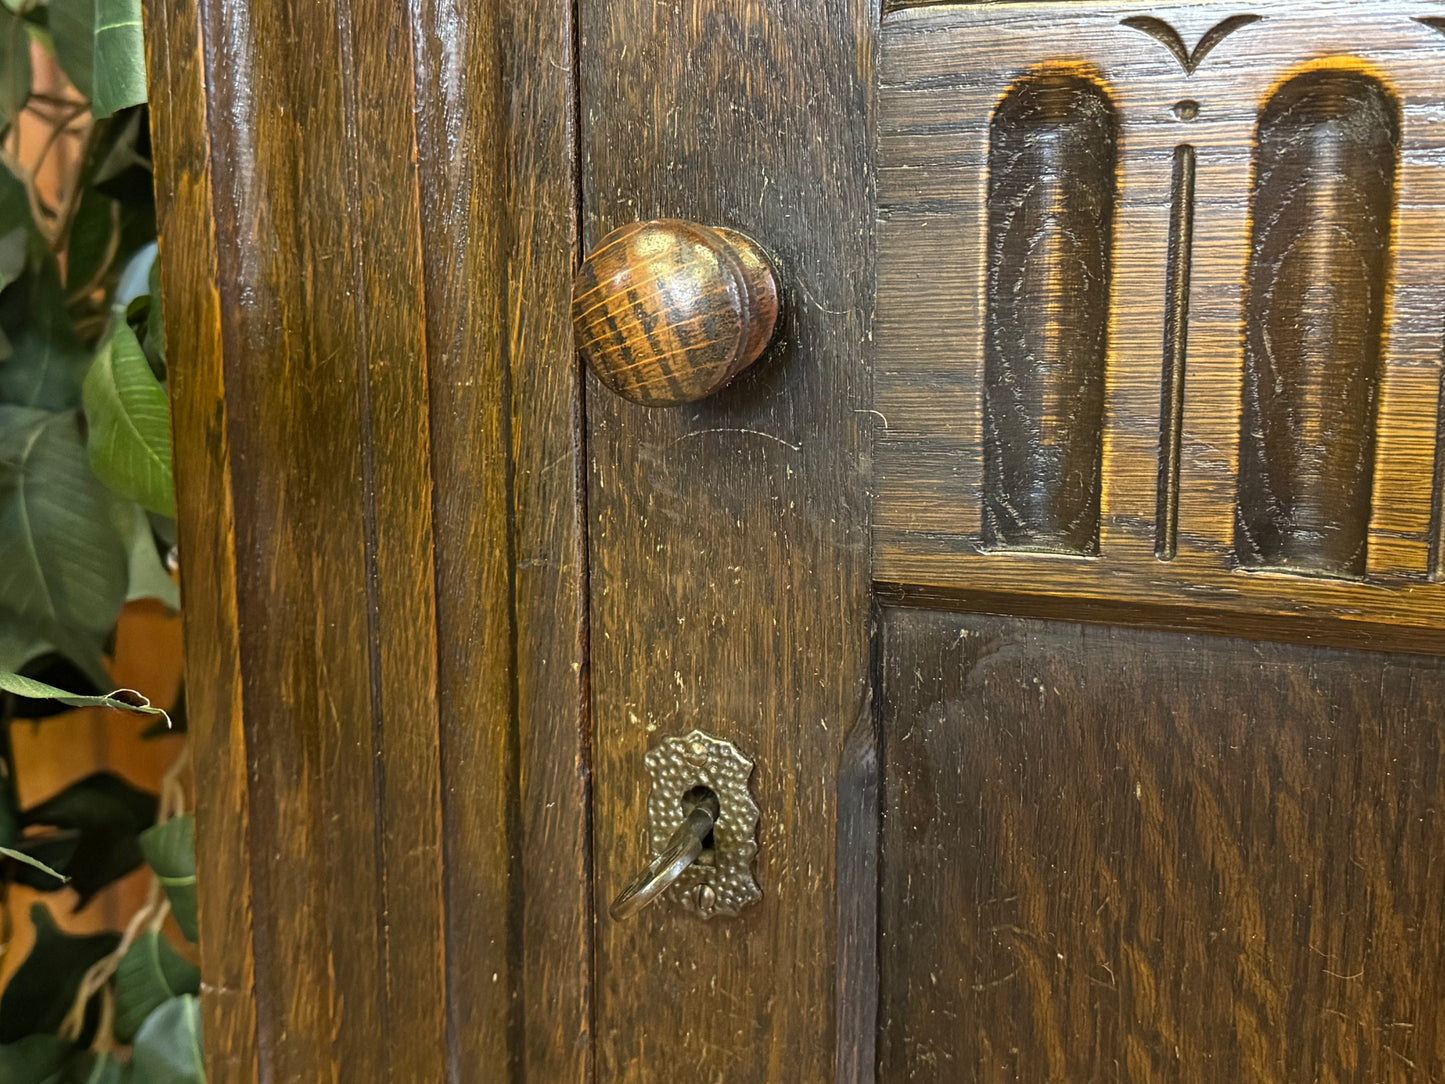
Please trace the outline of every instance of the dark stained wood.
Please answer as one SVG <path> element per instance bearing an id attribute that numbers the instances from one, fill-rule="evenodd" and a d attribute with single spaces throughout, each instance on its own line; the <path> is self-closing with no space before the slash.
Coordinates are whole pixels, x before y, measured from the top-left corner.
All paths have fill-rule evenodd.
<path id="1" fill-rule="evenodd" d="M 765 254 L 755 242 L 735 231 L 676 220 L 626 224 L 604 237 L 587 256 L 577 274 L 572 303 L 574 338 L 579 352 L 600 381 L 619 395 L 644 405 L 665 406 L 700 400 L 722 388 L 763 352 L 775 328 L 779 302 L 776 279 Z"/>
<path id="2" fill-rule="evenodd" d="M 583 440 L 583 371 L 572 345 L 569 301 L 579 244 L 576 150 L 575 21 L 571 2 L 506 4 L 509 175 L 507 212 L 511 268 L 508 338 L 515 463 L 512 500 L 514 531 L 522 888 L 522 987 L 518 998 L 526 1027 L 521 1053 L 522 1081 L 588 1084 L 595 1079 L 592 1052 L 591 748 L 587 661 L 586 455 Z M 485 1065 L 462 1078 L 488 1078 Z"/>
<path id="3" fill-rule="evenodd" d="M 202 1000 L 207 1079 L 214 1084 L 247 1084 L 258 1079 L 257 1016 L 253 947 L 254 897 L 250 876 L 250 807 L 237 615 L 235 521 L 221 333 L 221 311 L 201 31 L 196 6 L 153 3 L 145 11 L 153 137 L 162 290 L 165 297 L 166 332 L 176 463 L 178 545 L 182 550 L 187 706 L 197 802 L 197 859 L 201 964 L 207 990 Z"/>
<path id="4" fill-rule="evenodd" d="M 198 760 L 209 1057 L 213 1080 L 589 1079 L 590 888 L 588 879 L 580 371 L 571 350 L 568 305 L 576 248 L 573 33 L 566 7 L 353 3 L 307 16 L 267 2 L 151 11 L 158 154 L 182 512 L 193 714 Z"/>
<path id="5" fill-rule="evenodd" d="M 520 832 L 515 633 L 509 479 L 511 405 L 507 385 L 507 273 L 506 171 L 508 143 L 504 70 L 505 19 L 499 4 L 422 0 L 412 5 L 418 85 L 428 89 L 417 98 L 416 136 L 419 171 L 431 408 L 440 729 L 448 960 L 454 962 L 439 978 L 449 1007 L 446 1034 L 447 1078 L 458 1081 L 483 1066 L 511 1075 L 521 1062 L 522 1016 L 515 994 L 520 985 Z"/>
<path id="6" fill-rule="evenodd" d="M 840 1084 L 873 1084 L 876 1071 L 878 1006 L 878 884 L 881 772 L 876 702 L 869 696 L 844 745 L 838 773 L 837 879 L 838 929 L 837 933 L 835 1058 L 833 1080 Z"/>
<path id="7" fill-rule="evenodd" d="M 1376 423 L 1400 131 L 1400 105 L 1377 77 L 1335 66 L 1295 75 L 1272 94 L 1259 115 L 1256 173 L 1252 188 L 1250 277 L 1247 293 L 1236 547 L 1243 564 L 1357 577 L 1366 573 Z"/>
<path id="8" fill-rule="evenodd" d="M 202 11 L 217 229 L 227 413 L 236 503 L 238 622 L 250 782 L 251 869 L 261 1072 L 279 1079 L 438 1079 L 444 1070 L 444 1012 L 436 976 L 442 965 L 440 847 L 429 492 L 418 210 L 412 155 L 412 80 L 382 89 L 367 74 L 410 51 L 408 29 L 397 12 L 360 2 L 308 16 L 279 4 L 251 4 L 243 15 L 207 5 Z"/>
<path id="9" fill-rule="evenodd" d="M 516 1079 L 589 1080 L 590 897 L 585 689 L 585 622 L 580 373 L 571 344 L 570 292 L 576 257 L 574 32 L 568 4 L 481 5 L 447 1 L 414 5 L 422 97 L 418 125 L 432 403 L 438 605 L 448 921 L 448 970 L 448 1079 L 481 1079 L 506 1071 Z"/>
<path id="10" fill-rule="evenodd" d="M 1099 483 L 1117 171 L 1118 117 L 1099 72 L 1050 64 L 1028 73 L 1012 85 L 994 112 L 989 137 L 983 395 L 984 501 L 982 535 L 985 547 L 1093 554 L 1098 548 Z"/>
<path id="11" fill-rule="evenodd" d="M 369 811 L 380 827 L 381 930 L 384 979 L 385 1072 L 391 1081 L 443 1080 L 446 1027 L 444 986 L 436 980 L 449 970 L 443 933 L 442 822 L 439 742 L 436 721 L 438 662 L 433 559 L 428 374 L 423 313 L 416 308 L 423 286 L 414 120 L 416 83 L 404 78 L 399 85 L 371 76 L 401 60 L 411 69 L 411 31 L 401 7 L 386 0 L 355 0 L 337 9 L 345 93 L 348 211 L 355 223 L 351 258 L 357 329 L 358 385 L 367 561 L 368 638 L 374 795 Z"/>
<path id="12" fill-rule="evenodd" d="M 591 606 L 597 943 L 596 1038 L 599 1080 L 824 1081 L 834 1074 L 836 776 L 843 744 L 868 687 L 864 502 L 857 437 L 865 407 L 871 237 L 868 171 L 874 10 L 867 2 L 712 0 L 660 6 L 648 0 L 591 0 L 579 5 L 585 242 L 590 246 L 619 225 L 659 217 L 679 217 L 741 230 L 775 256 L 786 303 L 776 346 L 717 396 L 678 410 L 648 410 L 592 385 L 589 391 Z M 678 906 L 654 905 L 624 923 L 602 917 L 604 903 L 632 877 L 646 837 L 644 752 L 658 738 L 696 727 L 730 740 L 758 763 L 753 782 L 762 817 L 755 871 L 764 897 L 737 918 L 702 922 Z"/>
<path id="13" fill-rule="evenodd" d="M 633 1081 L 1154 1080 L 1425 1079 L 1445 1073 L 1445 907 L 1438 889 L 1445 625 L 1436 452 L 1441 430 L 1439 233 L 1445 181 L 1425 166 L 1445 149 L 1432 109 L 1444 39 L 1421 5 L 1317 0 L 1195 7 L 962 5 L 887 15 L 880 87 L 872 70 L 878 12 L 868 0 L 583 1 L 420 0 L 301 11 L 278 0 L 199 1 L 151 13 L 161 212 L 172 360 L 199 779 L 209 1056 L 214 1080 Z M 696 726 L 732 741 L 757 764 L 759 904 L 707 922 L 666 901 L 620 923 L 604 913 L 647 845 L 645 750 Z M 601 341 L 628 365 L 679 333 L 639 290 L 655 271 L 708 270 L 728 304 L 705 311 L 723 331 L 704 401 L 651 410 L 588 378 L 573 348 L 572 290 L 582 240 L 601 253 L 581 284 L 622 283 Z M 1332 119 L 1290 129 L 1250 201 L 1259 112 L 1301 69 L 1303 52 L 1370 57 L 1312 64 L 1335 89 L 1379 79 L 1401 119 L 1392 195 L 1378 129 L 1361 150 Z M 1377 260 L 1356 283 L 1339 249 L 1320 241 L 1328 282 L 1270 265 L 1275 227 L 1294 235 L 1342 213 L 1355 237 L 1389 237 L 1387 301 Z M 1303 393 L 1246 407 L 1246 353 L 1263 381 L 1272 360 L 1245 335 L 1283 320 Z M 1235 542 L 1236 509 L 1276 514 L 1279 492 L 1296 501 L 1288 561 Z M 744 237 L 767 249 L 779 291 L 776 341 L 729 383 L 774 322 L 749 320 L 761 283 Z M 671 219 L 671 264 L 644 270 L 639 221 Z M 1380 314 L 1380 364 L 1344 372 L 1345 344 L 1368 343 Z M 1375 169 L 1326 175 L 1342 149 Z M 1258 437 L 1263 472 L 1246 477 L 1242 447 Z M 1330 100 L 1347 114 L 1371 95 L 1342 90 Z M 1344 434 L 1321 451 L 1300 433 Z"/>
<path id="14" fill-rule="evenodd" d="M 1445 1073 L 1445 907 L 1439 889 L 1439 811 L 1445 804 L 1445 752 L 1438 709 L 1445 696 L 1445 661 L 1176 634 L 894 609 L 886 612 L 883 693 L 885 783 L 882 879 L 882 1081 L 1097 1080 L 1426 1080 Z"/>
<path id="15" fill-rule="evenodd" d="M 1302 619 L 1294 639 L 1326 620 L 1346 625 L 1345 639 L 1445 632 L 1445 588 L 1438 580 L 1441 312 L 1445 307 L 1438 238 L 1445 188 L 1433 164 L 1443 145 L 1433 115 L 1445 42 L 1419 3 L 1262 0 L 1241 11 L 1220 3 L 1166 10 L 1144 4 L 968 4 L 897 10 L 883 17 L 879 103 L 877 450 L 873 538 L 877 579 L 932 589 L 1168 606 L 1245 622 L 1282 616 Z M 1098 72 L 1118 126 L 1041 127 L 1043 112 L 1022 110 L 1026 89 Z M 1101 422 L 1081 360 L 1097 356 L 1106 326 Z M 1098 490 L 1097 536 L 1087 498 Z M 1113 203 L 1113 248 L 1102 225 Z M 1048 208 L 1053 190 L 1071 197 Z"/>

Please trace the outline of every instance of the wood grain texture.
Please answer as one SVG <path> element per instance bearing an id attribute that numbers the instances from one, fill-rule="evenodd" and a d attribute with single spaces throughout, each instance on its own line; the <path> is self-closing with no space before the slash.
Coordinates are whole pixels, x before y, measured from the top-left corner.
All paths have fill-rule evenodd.
<path id="1" fill-rule="evenodd" d="M 876 704 L 870 695 L 847 737 L 839 764 L 837 830 L 837 901 L 836 1022 L 834 1070 L 832 1078 L 837 1084 L 873 1084 L 876 1079 L 879 995 L 878 908 L 882 771 Z M 879 638 L 874 637 L 874 651 L 879 647 Z"/>
<path id="2" fill-rule="evenodd" d="M 208 1035 L 214 1080 L 373 1080 L 590 1079 L 589 908 L 580 372 L 570 345 L 569 295 L 577 248 L 572 24 L 565 5 L 384 4 L 363 0 L 307 15 L 267 1 L 155 11 L 153 81 L 165 78 L 164 139 L 158 141 L 183 514 L 189 609 L 199 748 Z"/>
<path id="3" fill-rule="evenodd" d="M 1251 213 L 1251 251 L 1246 306 L 1236 550 L 1244 564 L 1354 577 L 1365 573 L 1378 396 L 1400 131 L 1399 104 L 1378 77 L 1331 64 L 1294 76 L 1273 92 L 1260 113 Z"/>
<path id="4" fill-rule="evenodd" d="M 410 40 L 401 12 L 360 2 L 322 13 L 259 2 L 242 9 L 202 6 L 221 284 L 228 429 L 235 464 L 238 617 L 251 788 L 251 839 L 261 1071 L 280 1079 L 439 1078 L 443 1070 L 441 892 L 430 507 L 417 193 L 412 156 L 412 81 L 382 90 L 364 76 L 389 56 L 409 56 Z"/>
<path id="5" fill-rule="evenodd" d="M 519 744 L 517 726 L 514 564 L 510 494 L 511 414 L 506 336 L 508 323 L 507 122 L 504 65 L 505 18 L 500 5 L 417 0 L 410 5 L 416 48 L 416 84 L 428 90 L 417 99 L 416 138 L 423 215 L 422 246 L 430 375 L 440 730 L 448 959 L 465 963 L 445 971 L 447 1079 L 469 1080 L 485 1066 L 509 1079 L 521 1064 L 522 1009 L 514 995 L 521 982 Z"/>
<path id="6" fill-rule="evenodd" d="M 857 423 L 868 402 L 864 358 L 870 307 L 871 216 L 868 171 L 875 10 L 868 2 L 717 0 L 658 6 L 647 0 L 590 0 L 580 5 L 584 236 L 589 245 L 624 223 L 671 215 L 741 230 L 776 256 L 786 300 L 776 346 L 720 394 L 678 410 L 647 410 L 590 385 L 588 407 L 596 893 L 601 904 L 631 878 L 646 838 L 644 753 L 657 737 L 699 727 L 734 742 L 757 763 L 753 786 L 763 815 L 755 870 L 764 898 L 737 918 L 701 922 L 680 908 L 653 906 L 625 924 L 598 917 L 596 1019 L 599 1080 L 822 1081 L 834 1074 L 836 791 L 839 753 L 867 691 L 866 541 Z"/>
<path id="7" fill-rule="evenodd" d="M 249 1084 L 259 1076 L 250 844 L 247 735 L 244 726 L 236 580 L 235 518 L 221 333 L 221 305 L 204 60 L 197 6 L 151 3 L 145 9 L 157 208 L 176 469 L 178 543 L 185 555 L 182 564 L 188 718 L 197 798 L 197 862 L 207 1079 L 215 1084 Z"/>
<path id="8" fill-rule="evenodd" d="M 1428 1080 L 1445 1073 L 1445 906 L 1438 890 L 1439 812 L 1445 802 L 1445 753 L 1437 708 L 1445 697 L 1445 661 L 1005 618 L 889 610 L 885 622 L 881 1081 L 1146 1080 L 1173 1081 Z"/>
<path id="9" fill-rule="evenodd" d="M 509 176 L 507 214 L 510 260 L 508 344 L 513 413 L 515 580 L 522 871 L 522 986 L 519 997 L 525 1024 L 520 1081 L 594 1082 L 591 994 L 593 973 L 591 729 L 588 677 L 586 494 L 583 372 L 571 340 L 570 287 L 579 256 L 579 201 L 576 148 L 575 16 L 571 2 L 508 4 Z"/>
<path id="10" fill-rule="evenodd" d="M 571 345 L 570 292 L 577 247 L 573 25 L 567 4 L 483 5 L 421 0 L 413 5 L 421 98 L 418 126 L 431 373 L 444 794 L 448 928 L 448 1079 L 590 1080 L 590 941 L 583 515 L 580 370 Z"/>
<path id="11" fill-rule="evenodd" d="M 880 77 L 877 446 L 874 571 L 880 581 L 932 589 L 1179 607 L 1247 622 L 1281 615 L 1312 622 L 1338 620 L 1362 638 L 1391 633 L 1438 638 L 1445 627 L 1445 596 L 1434 582 L 1440 548 L 1436 471 L 1445 288 L 1437 271 L 1444 246 L 1445 185 L 1433 164 L 1445 147 L 1438 74 L 1445 38 L 1425 22 L 1430 4 L 1263 0 L 1243 11 L 1218 3 L 1142 6 L 1084 0 L 1066 5 L 966 5 L 898 10 L 884 17 Z M 1098 557 L 990 552 L 985 408 L 990 204 L 989 123 L 1013 82 L 1042 64 L 1066 62 L 1102 71 L 1120 120 L 1120 155 L 1108 355 L 1105 365 Z M 1374 81 L 1399 105 L 1400 137 L 1393 184 L 1354 178 L 1391 209 L 1356 208 L 1351 168 L 1333 157 L 1333 136 L 1300 137 L 1312 183 L 1323 186 L 1311 206 L 1369 218 L 1390 241 L 1387 260 L 1363 253 L 1364 233 L 1337 246 L 1338 276 L 1310 261 L 1309 288 L 1247 295 L 1252 266 L 1275 259 L 1253 245 L 1250 194 L 1261 114 L 1285 81 L 1319 68 Z M 1246 454 L 1265 415 L 1247 415 L 1245 311 L 1251 295 L 1271 311 L 1253 315 L 1256 358 L 1267 330 L 1276 355 L 1315 356 L 1307 343 L 1331 338 L 1337 351 L 1371 341 L 1375 319 L 1384 330 L 1376 380 L 1363 346 L 1311 395 L 1320 409 L 1280 405 L 1268 427 L 1276 456 L 1291 439 L 1314 467 L 1294 471 L 1344 498 L 1305 497 L 1282 460 L 1268 493 Z M 1309 538 L 1347 537 L 1347 556 L 1278 559 L 1236 542 L 1236 502 L 1270 505 L 1266 518 L 1294 515 Z M 1192 255 L 1186 281 L 1172 252 L 1176 149 L 1193 147 Z M 1368 280 L 1358 305 L 1314 296 Z M 1363 154 L 1382 170 L 1394 147 L 1386 131 Z M 1171 358 L 1189 358 L 1187 375 L 1161 374 L 1161 343 Z M 1041 434 L 1039 456 L 1056 451 Z"/>
<path id="12" fill-rule="evenodd" d="M 1094 554 L 1098 544 L 1099 482 L 1117 170 L 1117 114 L 1098 73 L 1046 64 L 1015 81 L 993 112 L 989 130 L 983 393 L 983 542 L 986 547 Z"/>
<path id="13" fill-rule="evenodd" d="M 666 406 L 698 401 L 719 390 L 759 356 L 772 336 L 779 312 L 776 278 L 763 250 L 752 240 L 732 230 L 676 220 L 626 224 L 600 240 L 584 260 L 575 280 L 572 305 L 574 340 L 589 368 L 604 385 L 623 397 L 645 405 Z"/>

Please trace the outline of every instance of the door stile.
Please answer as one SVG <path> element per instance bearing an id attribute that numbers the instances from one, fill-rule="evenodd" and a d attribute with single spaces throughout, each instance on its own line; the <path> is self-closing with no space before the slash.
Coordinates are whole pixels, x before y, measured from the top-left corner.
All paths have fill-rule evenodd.
<path id="1" fill-rule="evenodd" d="M 762 815 L 755 871 L 763 899 L 737 917 L 705 921 L 673 904 L 655 905 L 623 923 L 598 915 L 596 1021 L 598 1078 L 643 1081 L 714 1079 L 758 1082 L 832 1079 L 835 1067 L 838 775 L 843 746 L 869 688 L 867 512 L 860 434 L 866 422 L 871 250 L 871 110 L 875 9 L 870 3 L 709 0 L 664 6 L 645 0 L 590 1 L 579 5 L 585 246 L 625 223 L 669 216 L 740 230 L 767 248 L 779 265 L 786 310 L 774 347 L 729 387 L 699 405 L 653 410 L 625 402 L 588 382 L 589 495 L 596 892 L 601 906 L 636 872 L 645 851 L 646 751 L 660 739 L 699 727 L 730 741 L 757 763 L 752 782 Z"/>

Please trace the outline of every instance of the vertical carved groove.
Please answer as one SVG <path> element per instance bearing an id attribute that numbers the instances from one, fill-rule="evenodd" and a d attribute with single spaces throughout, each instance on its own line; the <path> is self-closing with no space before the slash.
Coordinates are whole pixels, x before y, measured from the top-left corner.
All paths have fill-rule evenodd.
<path id="1" fill-rule="evenodd" d="M 1319 69 L 1292 78 L 1274 93 L 1260 115 L 1252 213 L 1252 242 L 1247 291 L 1236 541 L 1237 556 L 1245 566 L 1276 567 L 1327 575 L 1358 576 L 1365 572 L 1375 439 L 1375 415 L 1388 281 L 1400 118 L 1397 100 L 1376 78 L 1353 70 Z"/>
<path id="2" fill-rule="evenodd" d="M 1112 237 L 1117 171 L 1117 113 L 1099 81 L 1072 69 L 1045 69 L 1019 79 L 1000 102 L 990 126 L 984 394 L 984 541 L 988 546 L 1091 554 L 1097 552 L 1104 369 L 1108 337 Z"/>
<path id="3" fill-rule="evenodd" d="M 1431 580 L 1438 581 L 1445 579 L 1445 370 L 1442 371 L 1437 400 L 1437 411 L 1429 529 L 1429 546 L 1428 575 Z"/>
<path id="4" fill-rule="evenodd" d="M 1187 347 L 1190 279 L 1192 258 L 1196 154 L 1194 146 L 1181 143 L 1174 152 L 1166 295 L 1163 371 L 1160 420 L 1160 443 L 1156 516 L 1156 557 L 1171 561 L 1177 553 L 1177 527 L 1181 439 Z"/>

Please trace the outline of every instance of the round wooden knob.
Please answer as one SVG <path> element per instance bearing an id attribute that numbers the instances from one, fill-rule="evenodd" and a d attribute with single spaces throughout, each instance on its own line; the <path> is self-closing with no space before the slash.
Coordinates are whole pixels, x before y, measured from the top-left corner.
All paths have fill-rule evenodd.
<path id="1" fill-rule="evenodd" d="M 629 224 L 607 235 L 584 261 L 574 284 L 572 313 L 575 344 L 596 376 L 613 391 L 630 400 L 652 407 L 700 400 L 720 389 L 762 353 L 773 333 L 779 308 L 777 284 L 766 254 L 754 241 L 736 231 L 676 219 Z"/>

